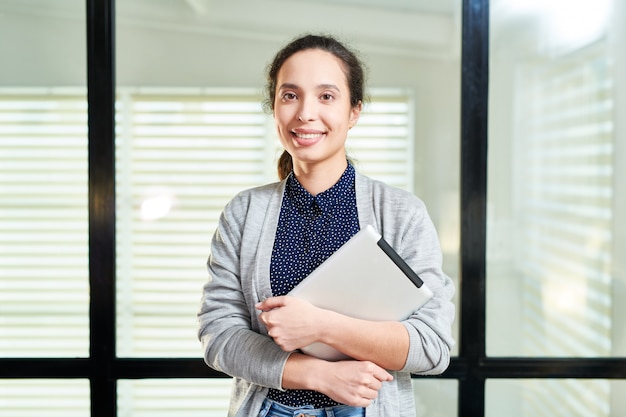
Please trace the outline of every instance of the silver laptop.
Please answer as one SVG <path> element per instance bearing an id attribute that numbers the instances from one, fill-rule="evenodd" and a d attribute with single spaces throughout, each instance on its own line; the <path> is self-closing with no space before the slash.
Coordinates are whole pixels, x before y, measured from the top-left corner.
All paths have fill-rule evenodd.
<path id="1" fill-rule="evenodd" d="M 372 226 L 367 225 L 348 241 L 292 290 L 288 294 L 306 300 L 318 307 L 334 311 L 355 318 L 378 321 L 400 321 L 407 318 L 434 296 L 432 292 L 418 276 Z M 327 345 L 320 343 L 315 343 L 300 350 L 304 353 L 328 360 L 344 360 L 348 357 Z"/>

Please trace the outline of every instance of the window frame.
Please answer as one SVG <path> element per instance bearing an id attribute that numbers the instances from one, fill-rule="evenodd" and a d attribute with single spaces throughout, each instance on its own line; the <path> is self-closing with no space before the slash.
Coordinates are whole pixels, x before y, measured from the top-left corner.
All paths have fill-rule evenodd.
<path id="1" fill-rule="evenodd" d="M 115 259 L 115 73 L 115 0 L 87 0 L 87 67 L 88 81 L 90 286 L 90 350 L 88 358 L 0 358 L 0 379 L 17 378 L 86 378 L 91 382 L 91 417 L 115 417 L 117 412 L 117 381 L 121 379 L 174 378 L 220 378 L 226 376 L 207 367 L 200 358 L 117 358 L 115 352 Z M 487 379 L 552 378 L 577 378 L 626 379 L 626 358 L 546 358 L 486 357 L 486 207 L 489 46 L 489 0 L 462 0 L 461 125 L 461 193 L 460 206 L 461 214 L 460 269 L 461 273 L 459 317 L 460 325 L 459 356 L 452 358 L 451 365 L 443 375 L 434 378 L 458 379 L 458 415 L 484 416 L 485 410 L 485 383 Z"/>

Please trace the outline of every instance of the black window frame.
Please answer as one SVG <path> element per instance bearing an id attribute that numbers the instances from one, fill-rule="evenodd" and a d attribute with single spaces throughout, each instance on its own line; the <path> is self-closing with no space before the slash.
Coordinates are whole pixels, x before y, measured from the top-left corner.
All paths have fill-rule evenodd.
<path id="1" fill-rule="evenodd" d="M 87 58 L 89 191 L 90 349 L 88 358 L 0 358 L 0 378 L 34 379 L 39 378 L 65 379 L 84 378 L 91 382 L 91 417 L 115 417 L 117 413 L 117 381 L 125 379 L 174 378 L 218 378 L 226 376 L 207 367 L 201 358 L 116 358 L 115 305 L 115 223 L 115 0 L 87 0 Z M 458 380 L 458 416 L 485 416 L 485 384 L 488 379 L 552 378 L 603 379 L 626 379 L 626 358 L 544 358 L 486 357 L 486 226 L 488 126 L 489 50 L 489 0 L 462 0 L 461 117 L 461 163 L 460 199 L 461 227 L 460 257 L 459 356 L 452 358 L 450 368 L 440 378 Z"/>

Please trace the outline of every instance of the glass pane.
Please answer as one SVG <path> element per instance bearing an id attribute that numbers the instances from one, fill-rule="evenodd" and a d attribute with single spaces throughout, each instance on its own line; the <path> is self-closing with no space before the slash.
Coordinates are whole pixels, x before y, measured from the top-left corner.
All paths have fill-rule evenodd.
<path id="1" fill-rule="evenodd" d="M 3 0 L 0 4 L 0 49 L 2 60 L 0 67 L 0 357 L 72 357 L 88 355 L 89 331 L 88 313 L 89 297 L 88 265 L 87 112 L 85 89 L 85 1 L 48 2 Z"/>
<path id="2" fill-rule="evenodd" d="M 90 389 L 88 380 L 44 380 L 34 379 L 14 380 L 0 379 L 0 415 L 14 417 L 90 417 Z"/>
<path id="3" fill-rule="evenodd" d="M 273 120 L 261 107 L 265 68 L 276 52 L 285 42 L 306 31 L 334 33 L 360 52 L 369 70 L 369 84 L 372 102 L 351 134 L 350 151 L 364 172 L 414 192 L 424 200 L 440 233 L 446 272 L 456 280 L 458 255 L 458 164 L 441 162 L 458 160 L 460 78 L 459 73 L 459 21 L 460 1 L 423 2 L 401 1 L 367 1 L 368 7 L 352 2 L 271 2 L 263 5 L 251 0 L 220 2 L 159 2 L 135 0 L 117 4 L 117 36 L 118 128 L 117 168 L 118 234 L 117 260 L 118 356 L 202 356 L 195 333 L 201 288 L 207 278 L 205 265 L 211 237 L 223 206 L 237 191 L 276 180 L 275 167 L 277 151 Z M 292 16 L 309 16 L 305 21 Z"/>
<path id="4" fill-rule="evenodd" d="M 493 417 L 505 415 L 509 417 L 602 417 L 620 417 L 626 408 L 626 382 L 615 380 L 583 380 L 575 379 L 553 380 L 539 380 L 535 379 L 521 380 L 488 380 L 486 386 L 486 417 Z"/>
<path id="5" fill-rule="evenodd" d="M 229 399 L 232 379 L 216 378 L 214 379 L 186 379 L 122 380 L 118 381 L 118 417 L 222 417 L 227 415 L 229 406 Z"/>
<path id="6" fill-rule="evenodd" d="M 428 380 L 420 378 L 414 379 L 412 381 L 415 401 L 416 405 L 416 417 L 430 417 L 434 416 L 441 417 L 454 417 L 458 416 L 457 408 L 458 404 L 458 384 L 457 380 L 435 379 Z"/>
<path id="7" fill-rule="evenodd" d="M 626 316 L 620 303 L 626 279 L 619 241 L 624 239 L 624 175 L 617 175 L 626 155 L 618 143 L 623 142 L 624 130 L 619 128 L 617 96 L 624 96 L 623 71 L 617 71 L 616 63 L 622 56 L 625 16 L 623 3 L 607 0 L 526 2 L 514 0 L 497 0 L 492 7 L 492 25 L 490 81 L 487 288 L 488 294 L 488 354 L 493 355 L 518 356 L 567 356 L 571 357 L 624 356 L 626 344 L 622 335 Z"/>

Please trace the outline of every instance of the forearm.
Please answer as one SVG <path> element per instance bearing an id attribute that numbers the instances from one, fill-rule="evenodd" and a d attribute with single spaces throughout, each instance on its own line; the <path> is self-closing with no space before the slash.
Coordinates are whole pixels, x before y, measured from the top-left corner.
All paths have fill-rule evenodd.
<path id="1" fill-rule="evenodd" d="M 351 318 L 328 310 L 324 317 L 320 341 L 332 347 L 357 360 L 367 360 L 375 363 L 384 369 L 393 370 L 399 370 L 404 367 L 409 350 L 410 338 L 406 329 L 400 322 L 386 321 L 369 321 Z"/>
<path id="2" fill-rule="evenodd" d="M 320 342 L 330 346 L 357 360 L 369 361 L 387 370 L 400 370 L 404 367 L 409 350 L 410 340 L 409 334 L 403 324 L 391 321 L 379 322 L 356 319 L 328 310 L 318 308 L 305 301 L 292 297 L 270 297 L 256 306 L 263 311 L 258 318 L 265 325 L 268 333 L 284 351 L 293 351 L 315 342 Z"/>
<path id="3" fill-rule="evenodd" d="M 334 362 L 329 362 L 310 356 L 299 353 L 292 353 L 287 360 L 283 373 L 282 385 L 284 389 L 302 389 L 320 392 L 341 403 L 366 408 L 377 395 L 383 383 L 393 379 L 391 375 L 382 368 L 371 362 L 350 360 Z"/>
<path id="4" fill-rule="evenodd" d="M 299 353 L 294 352 L 289 357 L 284 368 L 282 378 L 282 387 L 285 389 L 299 389 L 320 391 L 320 382 L 324 375 L 329 372 L 324 370 L 328 363 L 320 359 Z"/>
<path id="5" fill-rule="evenodd" d="M 202 337 L 205 361 L 210 367 L 233 377 L 238 377 L 259 385 L 280 389 L 283 367 L 290 354 L 277 347 L 271 339 L 249 330 L 234 330 L 220 336 L 208 334 Z"/>

